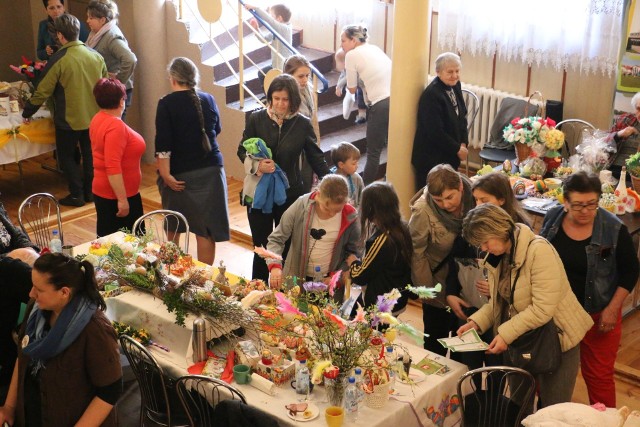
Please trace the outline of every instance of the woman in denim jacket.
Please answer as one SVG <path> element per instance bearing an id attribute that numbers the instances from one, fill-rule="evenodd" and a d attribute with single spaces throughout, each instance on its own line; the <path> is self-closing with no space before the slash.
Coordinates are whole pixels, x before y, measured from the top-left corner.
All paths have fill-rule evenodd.
<path id="1" fill-rule="evenodd" d="M 550 210 L 545 217 L 542 229 L 540 234 L 551 242 L 562 259 L 572 289 L 581 304 L 594 320 L 594 326 L 589 330 L 581 343 L 580 352 L 582 374 L 586 383 L 591 405 L 599 401 L 609 407 L 616 407 L 615 383 L 613 378 L 615 361 L 621 337 L 621 308 L 624 300 L 633 289 L 638 278 L 639 264 L 631 237 L 625 225 L 614 215 L 598 207 L 601 185 L 597 175 L 582 172 L 569 176 L 563 186 L 565 200 L 563 205 Z"/>

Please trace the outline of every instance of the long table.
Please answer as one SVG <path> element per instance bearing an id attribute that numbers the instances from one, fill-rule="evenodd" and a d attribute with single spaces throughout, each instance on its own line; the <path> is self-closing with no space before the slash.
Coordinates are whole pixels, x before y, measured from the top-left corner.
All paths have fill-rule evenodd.
<path id="1" fill-rule="evenodd" d="M 446 366 L 451 370 L 442 376 L 436 374 L 427 376 L 425 380 L 413 386 L 397 383 L 397 392 L 382 409 L 372 409 L 363 405 L 356 425 L 372 427 L 385 427 L 390 425 L 406 427 L 451 426 L 458 424 L 461 416 L 457 403 L 456 388 L 458 378 L 467 371 L 467 366 L 428 352 L 420 347 L 403 342 L 409 351 L 414 362 L 418 362 L 428 355 L 432 359 Z M 153 340 L 164 346 L 169 347 L 169 352 L 151 345 L 149 349 L 168 376 L 177 378 L 188 373 L 188 367 L 193 364 L 191 343 L 193 315 L 187 316 L 184 328 L 175 324 L 175 315 L 168 312 L 162 301 L 149 293 L 133 290 L 112 298 L 107 298 L 107 315 L 110 319 L 126 323 L 136 328 L 144 328 L 148 330 Z M 299 423 L 288 417 L 285 405 L 297 401 L 298 394 L 287 384 L 279 387 L 275 396 L 268 395 L 249 385 L 240 385 L 232 383 L 246 396 L 248 403 L 276 417 L 282 426 L 293 426 Z M 323 387 L 316 387 L 311 395 L 312 402 L 320 408 L 320 417 L 304 423 L 310 427 L 325 426 L 324 411 L 328 404 Z M 74 248 L 75 254 L 88 252 L 89 242 Z M 431 419 L 444 420 L 436 425 Z"/>

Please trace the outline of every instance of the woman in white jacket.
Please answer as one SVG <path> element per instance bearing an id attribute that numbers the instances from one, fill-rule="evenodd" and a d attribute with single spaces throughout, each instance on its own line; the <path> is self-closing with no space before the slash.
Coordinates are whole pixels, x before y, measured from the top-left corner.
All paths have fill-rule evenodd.
<path id="1" fill-rule="evenodd" d="M 559 368 L 555 372 L 536 375 L 536 381 L 539 386 L 539 396 L 543 407 L 571 400 L 579 363 L 579 343 L 594 322 L 577 300 L 571 289 L 561 260 L 552 245 L 545 239 L 536 235 L 525 225 L 515 223 L 509 214 L 501 208 L 490 204 L 484 204 L 469 211 L 463 222 L 463 237 L 471 244 L 489 253 L 483 264 L 488 269 L 491 300 L 470 317 L 467 323 L 458 329 L 458 336 L 472 328 L 482 332 L 493 326 L 494 337 L 487 351 L 493 355 L 505 352 L 510 344 L 523 334 L 546 324 L 552 318 L 558 329 L 562 354 Z M 508 353 L 504 353 L 504 363 L 510 365 Z M 513 301 L 515 311 L 511 309 L 509 301 Z"/>

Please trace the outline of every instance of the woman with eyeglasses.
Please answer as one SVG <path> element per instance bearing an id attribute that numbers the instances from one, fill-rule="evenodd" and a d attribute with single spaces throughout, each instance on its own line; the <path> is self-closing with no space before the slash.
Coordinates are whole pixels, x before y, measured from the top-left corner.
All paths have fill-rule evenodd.
<path id="1" fill-rule="evenodd" d="M 633 290 L 639 275 L 639 264 L 631 237 L 625 225 L 614 215 L 598 206 L 601 189 L 601 183 L 596 175 L 583 172 L 579 172 L 568 177 L 563 186 L 565 200 L 563 205 L 550 210 L 545 217 L 542 229 L 540 234 L 551 242 L 562 259 L 571 287 L 579 301 L 594 321 L 594 325 L 585 336 L 580 345 L 581 370 L 587 386 L 590 403 L 602 402 L 608 407 L 616 407 L 616 398 L 614 376 L 614 365 L 621 337 L 621 307 L 626 296 Z"/>

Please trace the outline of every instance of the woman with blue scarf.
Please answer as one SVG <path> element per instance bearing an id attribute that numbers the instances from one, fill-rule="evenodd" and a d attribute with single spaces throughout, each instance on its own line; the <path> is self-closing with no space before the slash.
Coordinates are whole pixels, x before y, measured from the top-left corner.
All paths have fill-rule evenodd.
<path id="1" fill-rule="evenodd" d="M 47 253 L 39 258 L 33 266 L 32 277 L 33 286 L 30 293 L 31 300 L 26 318 L 19 335 L 19 354 L 6 401 L 0 409 L 0 424 L 5 423 L 14 426 L 116 426 L 116 419 L 113 407 L 122 392 L 122 374 L 116 333 L 103 312 L 107 306 L 98 291 L 93 266 L 87 261 L 80 262 L 61 254 Z"/>

